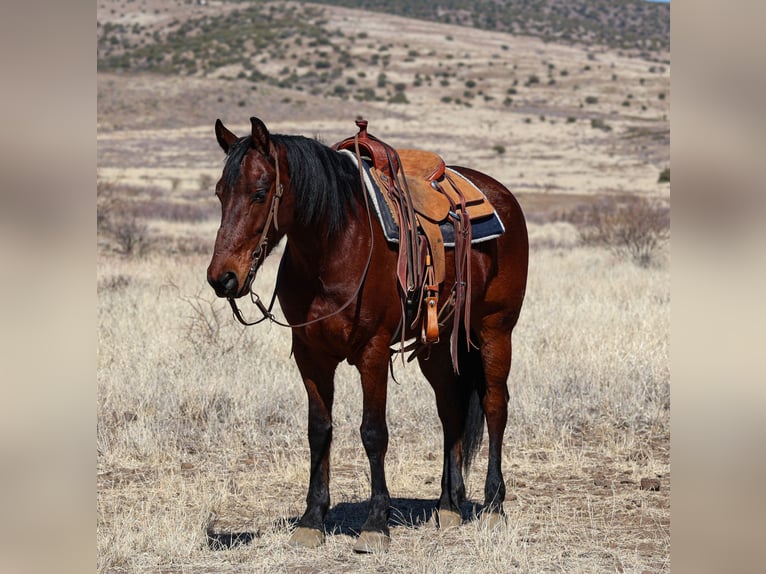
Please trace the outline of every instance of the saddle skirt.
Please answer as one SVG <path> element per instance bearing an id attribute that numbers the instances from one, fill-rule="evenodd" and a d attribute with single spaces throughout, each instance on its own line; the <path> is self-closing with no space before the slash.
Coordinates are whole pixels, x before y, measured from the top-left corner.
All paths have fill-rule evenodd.
<path id="1" fill-rule="evenodd" d="M 442 173 L 441 182 L 448 176 L 459 188 L 466 199 L 466 207 L 472 226 L 472 244 L 495 239 L 505 232 L 504 226 L 494 209 L 482 192 L 471 182 L 453 169 L 445 167 Z M 439 225 L 444 247 L 455 247 L 454 227 L 449 218 L 459 214 L 451 212 L 449 201 L 443 193 L 434 189 L 430 183 L 424 184 L 418 176 L 412 176 L 407 171 L 403 153 L 410 150 L 399 150 L 416 213 L 423 218 Z M 396 210 L 386 192 L 389 182 L 385 174 L 372 168 L 363 157 L 364 179 L 368 196 L 388 242 L 398 244 L 400 240 L 400 229 L 395 217 Z M 356 165 L 357 161 L 356 155 L 349 150 L 339 150 L 351 157 Z M 448 194 L 451 190 L 451 186 L 443 184 L 442 188 Z"/>

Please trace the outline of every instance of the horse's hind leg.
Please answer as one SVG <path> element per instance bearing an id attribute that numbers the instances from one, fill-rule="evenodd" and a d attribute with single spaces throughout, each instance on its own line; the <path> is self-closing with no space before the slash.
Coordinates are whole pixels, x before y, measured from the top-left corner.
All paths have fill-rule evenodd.
<path id="1" fill-rule="evenodd" d="M 324 520 L 330 504 L 329 485 L 329 462 L 332 437 L 332 409 L 334 393 L 334 372 L 339 362 L 322 354 L 311 353 L 308 347 L 299 340 L 294 337 L 293 348 L 296 361 L 302 376 L 308 397 L 308 434 L 311 456 L 311 464 L 309 486 L 306 500 L 307 506 L 290 541 L 291 546 L 308 547 L 315 547 L 321 544 L 324 538 Z"/>
<path id="2" fill-rule="evenodd" d="M 506 490 L 501 468 L 502 456 L 502 443 L 508 412 L 507 406 L 509 397 L 507 383 L 510 370 L 512 349 L 511 338 L 511 328 L 501 320 L 494 328 L 487 328 L 493 321 L 485 319 L 481 335 L 481 354 L 484 366 L 486 388 L 482 402 L 487 424 L 489 453 L 487 474 L 485 484 L 485 499 L 483 513 L 491 523 L 495 523 L 503 513 L 502 505 L 505 498 Z"/>
<path id="3" fill-rule="evenodd" d="M 444 453 L 441 486 L 441 493 L 437 506 L 438 511 L 437 518 L 439 526 L 443 528 L 459 525 L 461 521 L 461 506 L 466 498 L 464 481 L 462 472 L 463 462 L 463 448 L 462 439 L 470 395 L 470 389 L 463 386 L 453 370 L 447 341 L 433 346 L 429 354 L 422 354 L 418 358 L 421 369 L 434 390 L 438 414 L 442 424 Z"/>

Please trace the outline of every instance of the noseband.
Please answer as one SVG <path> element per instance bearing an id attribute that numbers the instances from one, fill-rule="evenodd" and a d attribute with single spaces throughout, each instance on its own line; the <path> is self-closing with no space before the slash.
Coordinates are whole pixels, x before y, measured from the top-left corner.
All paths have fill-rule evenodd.
<path id="1" fill-rule="evenodd" d="M 278 291 L 281 266 L 277 274 L 277 279 L 272 297 L 268 308 L 264 305 L 258 294 L 252 290 L 252 285 L 256 271 L 265 259 L 271 225 L 278 231 L 278 223 L 277 219 L 279 204 L 284 191 L 280 178 L 279 163 L 279 151 L 274 148 L 272 143 L 271 150 L 275 159 L 276 176 L 275 191 L 262 235 L 253 253 L 251 266 L 245 279 L 245 284 L 249 285 L 251 300 L 259 309 L 263 315 L 260 319 L 250 322 L 245 320 L 234 298 L 227 298 L 235 318 L 242 324 L 246 326 L 256 325 L 267 319 L 276 324 L 285 327 L 303 327 L 322 321 L 339 313 L 349 306 L 358 295 L 364 283 L 373 256 L 373 228 L 371 212 L 363 178 L 362 160 L 357 137 L 355 139 L 355 148 L 359 169 L 361 188 L 365 203 L 370 233 L 370 245 L 369 252 L 365 267 L 356 289 L 352 296 L 338 309 L 324 316 L 299 324 L 290 324 L 279 321 L 272 312 Z"/>

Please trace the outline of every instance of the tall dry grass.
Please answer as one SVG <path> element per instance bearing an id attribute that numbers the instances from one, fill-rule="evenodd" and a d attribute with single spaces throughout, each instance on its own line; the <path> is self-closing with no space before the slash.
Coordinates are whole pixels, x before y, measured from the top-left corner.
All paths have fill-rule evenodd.
<path id="1" fill-rule="evenodd" d="M 668 366 L 669 272 L 667 261 L 646 269 L 616 258 L 606 250 L 578 245 L 576 230 L 562 222 L 530 226 L 532 249 L 527 300 L 515 333 L 509 417 L 503 456 L 508 489 L 507 525 L 492 532 L 475 520 L 455 529 L 440 532 L 424 523 L 440 490 L 441 433 L 431 390 L 414 365 L 393 367 L 398 383 L 390 382 L 388 411 L 391 434 L 386 471 L 394 504 L 391 550 L 387 555 L 357 556 L 351 553 L 352 536 L 362 523 L 369 489 L 367 461 L 359 437 L 361 399 L 357 373 L 345 364 L 338 370 L 332 460 L 331 509 L 326 545 L 314 551 L 295 551 L 286 544 L 294 520 L 303 510 L 309 458 L 306 437 L 306 398 L 290 352 L 289 332 L 273 325 L 244 328 L 233 320 L 225 302 L 215 300 L 205 281 L 206 256 L 153 253 L 140 259 L 105 253 L 98 262 L 98 394 L 97 399 L 98 571 L 231 572 L 549 572 L 634 572 L 669 570 L 669 370 Z M 486 454 L 481 452 L 467 481 L 468 497 L 481 503 Z M 256 280 L 256 291 L 270 296 L 277 253 Z M 640 490 L 641 477 L 661 477 L 661 492 Z M 243 544 L 228 546 L 238 534 Z"/>

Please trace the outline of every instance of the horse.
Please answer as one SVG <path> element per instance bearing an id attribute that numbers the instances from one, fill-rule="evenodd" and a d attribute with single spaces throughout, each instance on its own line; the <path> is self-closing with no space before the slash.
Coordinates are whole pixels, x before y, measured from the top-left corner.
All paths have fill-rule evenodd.
<path id="1" fill-rule="evenodd" d="M 371 489 L 368 514 L 353 548 L 358 553 L 388 550 L 390 541 L 389 520 L 391 503 L 384 466 L 389 436 L 386 418 L 387 387 L 393 342 L 402 323 L 402 307 L 396 279 L 397 249 L 385 240 L 380 223 L 371 216 L 358 166 L 352 157 L 305 136 L 272 134 L 260 118 L 251 117 L 251 134 L 239 138 L 217 119 L 214 134 L 226 157 L 215 191 L 223 212 L 206 278 L 218 297 L 228 299 L 237 314 L 235 300 L 249 293 L 256 271 L 278 242 L 287 236 L 278 273 L 276 295 L 292 335 L 292 352 L 308 396 L 308 440 L 310 448 L 310 472 L 305 510 L 290 537 L 292 547 L 316 547 L 324 542 L 324 520 L 330 506 L 329 465 L 333 428 L 334 372 L 343 359 L 360 373 L 363 407 L 360 435 L 369 462 Z M 443 467 L 440 494 L 433 517 L 438 528 L 456 526 L 462 522 L 461 507 L 466 501 L 464 477 L 482 441 L 485 421 L 488 435 L 488 462 L 480 518 L 493 525 L 504 521 L 505 485 L 501 467 L 502 441 L 507 422 L 508 384 L 512 353 L 512 333 L 520 314 L 526 287 L 529 248 L 526 223 L 519 203 L 509 190 L 490 176 L 466 167 L 451 166 L 486 194 L 506 229 L 498 238 L 471 245 L 470 337 L 461 331 L 457 370 L 452 367 L 450 345 L 445 337 L 417 356 L 419 367 L 434 391 L 438 415 L 443 429 Z M 454 282 L 453 250 L 447 249 L 447 275 L 440 287 L 440 301 L 447 301 Z M 405 338 L 418 336 L 406 325 Z"/>

